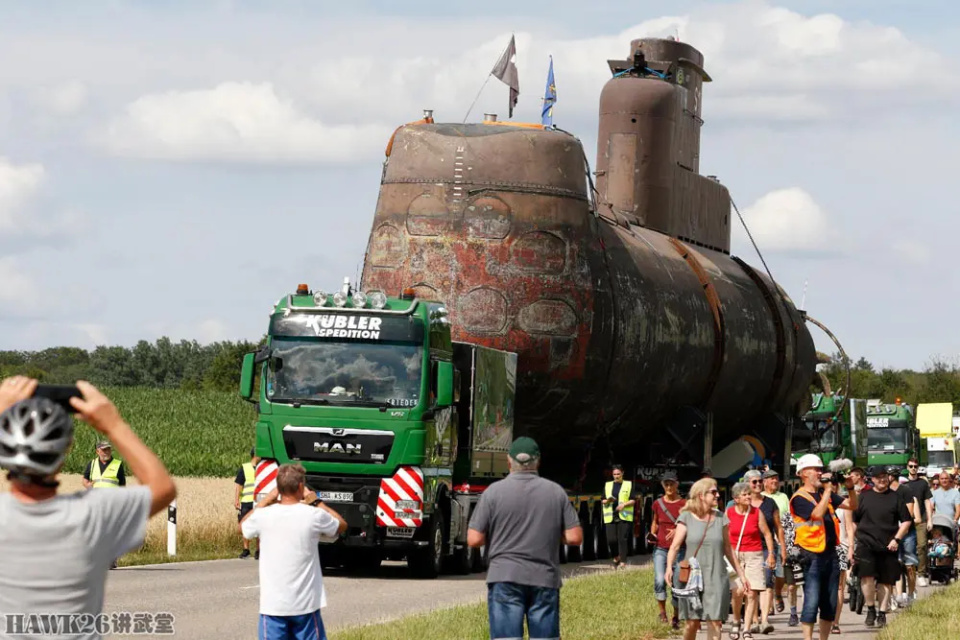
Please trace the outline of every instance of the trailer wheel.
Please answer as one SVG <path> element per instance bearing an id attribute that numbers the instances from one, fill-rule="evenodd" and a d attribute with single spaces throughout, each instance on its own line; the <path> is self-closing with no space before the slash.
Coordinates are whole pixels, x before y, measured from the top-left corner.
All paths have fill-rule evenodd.
<path id="1" fill-rule="evenodd" d="M 439 508 L 435 508 L 429 522 L 427 534 L 428 545 L 414 550 L 408 556 L 408 567 L 417 578 L 434 579 L 440 575 L 442 567 L 443 551 L 443 538 L 444 524 L 443 513 Z"/>

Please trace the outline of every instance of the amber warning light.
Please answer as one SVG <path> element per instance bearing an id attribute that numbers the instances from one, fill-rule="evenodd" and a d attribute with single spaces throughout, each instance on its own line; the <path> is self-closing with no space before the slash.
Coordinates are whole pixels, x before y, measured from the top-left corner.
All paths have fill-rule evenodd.
<path id="1" fill-rule="evenodd" d="M 309 291 L 309 288 L 307 284 L 299 284 L 297 288 L 297 295 L 308 295 Z"/>
<path id="2" fill-rule="evenodd" d="M 408 300 L 413 300 L 415 296 L 415 292 L 413 288 L 408 287 L 403 290 L 401 295 L 401 299 Z"/>

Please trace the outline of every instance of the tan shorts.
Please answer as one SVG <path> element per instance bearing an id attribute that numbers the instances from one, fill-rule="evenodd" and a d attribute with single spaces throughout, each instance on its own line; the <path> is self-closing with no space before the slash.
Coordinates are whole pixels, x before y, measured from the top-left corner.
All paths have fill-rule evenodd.
<path id="1" fill-rule="evenodd" d="M 751 590 L 757 591 L 761 591 L 765 589 L 765 576 L 762 550 L 755 552 L 740 552 L 738 555 L 738 560 L 751 587 Z"/>

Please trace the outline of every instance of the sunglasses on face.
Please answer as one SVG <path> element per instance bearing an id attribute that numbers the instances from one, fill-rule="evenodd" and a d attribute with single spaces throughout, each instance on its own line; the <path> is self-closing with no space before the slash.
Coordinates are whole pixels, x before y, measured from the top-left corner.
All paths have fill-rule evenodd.
<path id="1" fill-rule="evenodd" d="M 918 465 L 914 464 L 908 464 L 908 468 L 913 469 L 919 468 L 918 467 Z"/>
<path id="2" fill-rule="evenodd" d="M 717 489 L 712 489 L 708 491 L 708 494 L 716 496 L 719 496 L 719 490 Z"/>
<path id="3" fill-rule="evenodd" d="M 761 480 L 757 479 L 751 479 L 750 482 L 751 485 L 756 484 L 761 484 Z"/>

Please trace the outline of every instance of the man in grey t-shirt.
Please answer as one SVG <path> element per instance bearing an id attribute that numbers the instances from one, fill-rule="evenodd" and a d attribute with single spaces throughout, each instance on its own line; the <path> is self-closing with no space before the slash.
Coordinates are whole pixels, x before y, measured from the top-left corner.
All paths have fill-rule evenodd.
<path id="1" fill-rule="evenodd" d="M 488 546 L 489 565 L 487 576 L 490 635 L 492 639 L 523 637 L 523 624 L 526 617 L 530 640 L 559 638 L 559 591 L 561 584 L 558 552 L 560 544 L 577 545 L 582 544 L 582 531 L 578 516 L 561 486 L 538 475 L 540 452 L 536 442 L 527 436 L 515 439 L 509 451 L 510 476 L 489 486 L 483 494 L 471 519 L 468 532 L 468 544 L 472 547 Z"/>
<path id="2" fill-rule="evenodd" d="M 73 422 L 62 407 L 48 399 L 33 397 L 38 381 L 16 376 L 0 383 L 0 468 L 7 470 L 11 485 L 9 493 L 0 494 L 0 548 L 5 553 L 0 572 L 0 638 L 38 637 L 98 640 L 106 629 L 94 617 L 102 613 L 106 576 L 114 559 L 142 545 L 149 517 L 166 507 L 176 495 L 174 483 L 159 459 L 140 440 L 118 413 L 115 406 L 89 383 L 77 382 L 82 398 L 70 398 L 71 406 L 83 420 L 112 441 L 142 485 L 123 491 L 87 491 L 66 495 L 57 493 L 57 476 L 73 441 Z"/>

